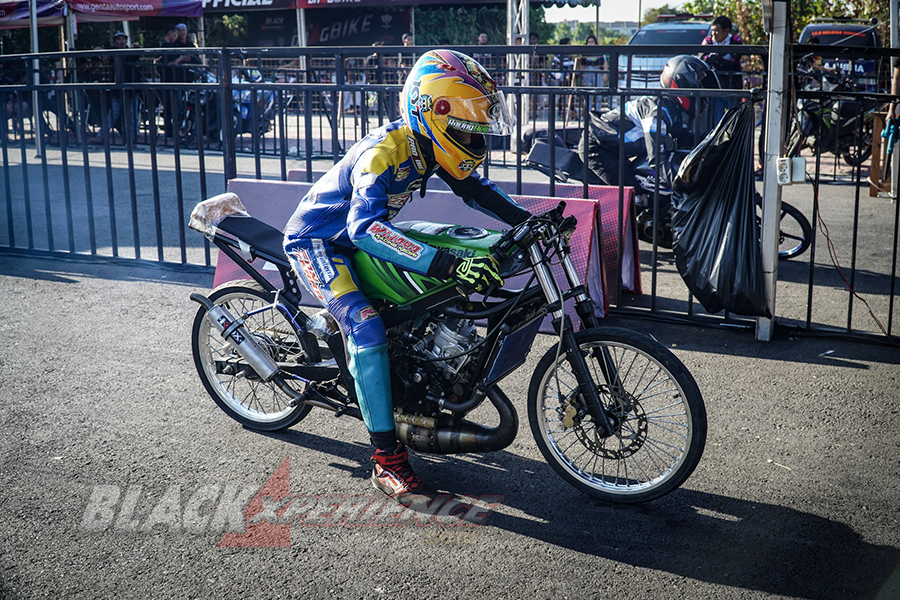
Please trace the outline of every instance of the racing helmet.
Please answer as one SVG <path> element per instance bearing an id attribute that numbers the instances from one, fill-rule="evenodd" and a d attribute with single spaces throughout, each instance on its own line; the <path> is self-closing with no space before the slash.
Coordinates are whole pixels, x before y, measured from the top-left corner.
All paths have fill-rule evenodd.
<path id="1" fill-rule="evenodd" d="M 661 87 L 672 89 L 696 88 L 719 89 L 720 85 L 714 72 L 707 63 L 696 57 L 688 55 L 678 55 L 668 60 L 660 76 Z M 676 98 L 679 104 L 685 111 L 690 111 L 692 104 L 692 98 L 688 96 L 681 96 Z M 699 98 L 701 111 L 705 105 L 706 98 Z"/>
<path id="2" fill-rule="evenodd" d="M 407 77 L 400 99 L 400 111 L 405 124 L 421 138 L 430 140 L 437 163 L 454 178 L 462 180 L 471 174 L 485 159 L 487 147 L 485 135 L 510 135 L 514 122 L 507 108 L 504 96 L 483 66 L 469 56 L 453 50 L 437 49 L 426 52 L 418 59 Z"/>

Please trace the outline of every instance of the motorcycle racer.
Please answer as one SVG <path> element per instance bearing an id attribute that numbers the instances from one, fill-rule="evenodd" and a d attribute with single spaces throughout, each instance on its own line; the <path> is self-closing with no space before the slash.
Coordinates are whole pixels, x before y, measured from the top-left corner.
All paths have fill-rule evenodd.
<path id="1" fill-rule="evenodd" d="M 418 190 L 424 199 L 427 181 L 435 172 L 468 205 L 514 226 L 531 215 L 476 170 L 486 157 L 486 135 L 508 135 L 513 129 L 503 94 L 483 66 L 470 57 L 452 50 L 431 50 L 420 57 L 408 75 L 400 99 L 401 118 L 376 130 L 355 144 L 304 196 L 286 227 L 284 249 L 301 281 L 338 321 L 345 336 L 349 368 L 354 378 L 356 395 L 375 452 L 372 458 L 374 487 L 391 496 L 425 493 L 425 487 L 409 465 L 407 449 L 396 439 L 391 396 L 386 333 L 381 317 L 362 293 L 348 256 L 357 249 L 416 273 L 444 279 L 451 278 L 470 289 L 483 292 L 493 283 L 503 284 L 491 257 L 460 258 L 407 237 L 389 223 Z"/>

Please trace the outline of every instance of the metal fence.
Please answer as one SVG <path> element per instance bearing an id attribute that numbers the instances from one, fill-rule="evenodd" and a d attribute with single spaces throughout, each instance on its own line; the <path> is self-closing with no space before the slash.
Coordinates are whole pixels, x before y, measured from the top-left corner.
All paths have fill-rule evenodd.
<path id="1" fill-rule="evenodd" d="M 287 179 L 290 171 L 308 182 L 342 156 L 347 148 L 374 128 L 397 118 L 399 94 L 407 72 L 422 48 L 285 48 L 171 50 L 141 49 L 2 57 L 14 85 L 0 86 L 0 144 L 5 215 L 0 215 L 0 253 L 154 261 L 175 268 L 209 268 L 216 260 L 204 238 L 186 230 L 186 220 L 195 202 L 224 191 L 229 178 Z M 842 335 L 877 342 L 893 332 L 897 257 L 898 204 L 882 192 L 869 200 L 866 184 L 869 159 L 859 156 L 853 169 L 827 147 L 808 154 L 819 196 L 812 198 L 811 186 L 791 191 L 791 200 L 814 224 L 824 213 L 831 239 L 815 238 L 810 252 L 780 268 L 778 322 L 799 332 Z M 518 123 L 513 138 L 493 145 L 483 170 L 492 179 L 511 181 L 517 191 L 528 181 L 548 181 L 551 195 L 564 174 L 551 178 L 527 166 L 527 150 L 542 135 L 572 148 L 587 139 L 585 123 L 591 112 L 618 106 L 638 95 L 672 95 L 658 87 L 658 72 L 640 72 L 636 57 L 699 53 L 704 48 L 635 46 L 521 47 L 492 46 L 460 48 L 483 62 L 513 100 Z M 675 270 L 671 251 L 642 241 L 640 258 L 645 294 L 613 298 L 614 314 L 751 328 L 754 321 L 729 314 L 709 315 L 693 300 Z M 852 85 L 835 93 L 797 89 L 795 99 L 818 99 L 825 105 L 840 98 L 856 101 L 872 119 L 859 119 L 861 136 L 870 135 L 880 105 L 888 100 L 875 73 L 852 77 Z M 764 86 L 764 73 L 749 67 L 742 72 L 743 89 L 690 91 L 679 94 L 749 101 L 749 87 Z M 821 302 L 846 302 L 846 320 L 838 324 L 818 321 L 816 306 Z M 696 116 L 695 142 L 713 125 L 708 113 Z M 767 48 L 747 45 L 743 50 L 760 65 L 765 64 Z M 882 325 L 877 326 L 851 289 L 865 295 Z M 839 270 L 826 250 L 832 246 L 845 264 Z M 867 52 L 882 61 L 891 53 Z M 547 173 L 556 171 L 552 152 Z M 872 183 L 884 187 L 883 177 Z"/>

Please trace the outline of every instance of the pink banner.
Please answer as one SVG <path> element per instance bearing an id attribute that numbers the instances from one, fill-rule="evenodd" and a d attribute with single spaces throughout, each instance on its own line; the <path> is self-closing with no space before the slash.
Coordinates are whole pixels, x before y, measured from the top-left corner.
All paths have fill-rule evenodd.
<path id="1" fill-rule="evenodd" d="M 571 241 L 573 263 L 594 302 L 598 317 L 606 317 L 611 299 L 615 297 L 618 266 L 620 220 L 624 232 L 622 282 L 623 291 L 639 294 L 641 290 L 639 260 L 630 194 L 625 194 L 625 212 L 620 216 L 617 188 L 591 186 L 589 199 L 575 197 L 567 198 L 566 214 L 576 216 L 579 225 Z M 239 196 L 250 214 L 277 229 L 282 229 L 300 200 L 312 184 L 294 181 L 283 182 L 246 179 L 229 180 L 228 190 Z M 449 191 L 430 191 L 427 197 L 409 203 L 395 221 L 420 220 L 443 223 L 466 224 L 489 228 L 508 227 L 467 206 Z M 236 279 L 244 279 L 248 276 L 225 255 L 219 252 L 214 280 L 214 286 Z M 530 196 L 513 196 L 523 207 L 534 213 L 552 209 L 562 198 Z M 557 193 L 580 195 L 581 186 L 573 186 L 569 189 L 557 186 Z M 277 270 L 261 270 L 276 285 L 281 285 Z M 258 261 L 257 268 L 263 269 L 262 261 Z"/>

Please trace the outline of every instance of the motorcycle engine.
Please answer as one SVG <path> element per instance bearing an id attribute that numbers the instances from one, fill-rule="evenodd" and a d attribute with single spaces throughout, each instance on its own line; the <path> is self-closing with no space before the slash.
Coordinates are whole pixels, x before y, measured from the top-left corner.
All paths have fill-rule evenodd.
<path id="1" fill-rule="evenodd" d="M 434 321 L 434 326 L 422 339 L 420 343 L 415 347 L 416 351 L 431 359 L 446 358 L 436 363 L 448 373 L 446 374 L 453 376 L 458 375 L 471 356 L 463 354 L 481 340 L 472 321 L 457 319 L 451 319 L 444 321 Z"/>
<path id="2" fill-rule="evenodd" d="M 391 358 L 392 384 L 395 406 L 401 406 L 420 414 L 436 414 L 443 398 L 457 402 L 465 392 L 469 378 L 466 367 L 471 365 L 474 354 L 466 354 L 483 340 L 472 321 L 461 319 L 434 319 L 413 331 L 391 332 L 392 339 L 399 333 L 394 341 L 401 344 L 403 358 L 395 356 Z"/>

